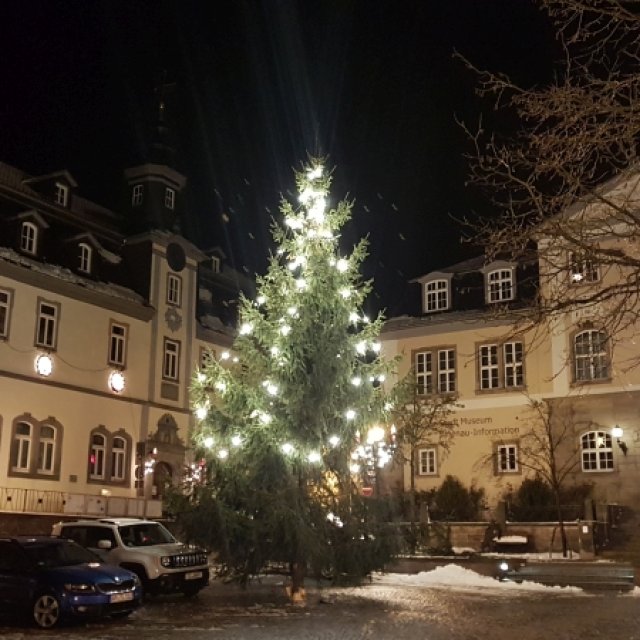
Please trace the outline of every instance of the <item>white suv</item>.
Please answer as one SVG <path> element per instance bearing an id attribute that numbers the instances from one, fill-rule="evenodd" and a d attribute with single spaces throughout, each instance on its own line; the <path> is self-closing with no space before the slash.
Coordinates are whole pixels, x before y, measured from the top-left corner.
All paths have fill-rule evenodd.
<path id="1" fill-rule="evenodd" d="M 134 572 L 140 577 L 146 593 L 153 594 L 179 592 L 192 596 L 208 584 L 209 578 L 208 556 L 205 550 L 178 542 L 168 530 L 159 522 L 132 518 L 107 518 L 109 519 L 65 521 L 54 524 L 52 531 L 53 535 L 72 539 L 81 545 L 97 553 L 105 562 L 118 565 Z"/>

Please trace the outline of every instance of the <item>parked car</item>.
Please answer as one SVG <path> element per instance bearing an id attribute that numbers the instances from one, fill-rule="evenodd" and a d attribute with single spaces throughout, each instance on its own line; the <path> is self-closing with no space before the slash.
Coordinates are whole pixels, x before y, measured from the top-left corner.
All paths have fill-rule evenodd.
<path id="1" fill-rule="evenodd" d="M 10 538 L 0 538 L 0 611 L 7 614 L 18 614 L 29 618 L 40 628 L 53 628 L 64 618 L 123 617 L 133 612 L 141 604 L 142 590 L 139 578 L 128 570 L 103 563 L 96 555 L 72 541 L 48 536 L 19 536 Z"/>
<path id="2" fill-rule="evenodd" d="M 105 561 L 126 568 L 136 573 L 142 581 L 145 593 L 154 594 L 181 592 L 188 596 L 193 596 L 209 583 L 208 555 L 206 551 L 197 547 L 180 543 L 161 523 L 155 521 L 131 518 L 117 518 L 113 519 L 83 520 L 60 522 L 54 525 L 52 534 L 71 539 L 99 555 Z"/>

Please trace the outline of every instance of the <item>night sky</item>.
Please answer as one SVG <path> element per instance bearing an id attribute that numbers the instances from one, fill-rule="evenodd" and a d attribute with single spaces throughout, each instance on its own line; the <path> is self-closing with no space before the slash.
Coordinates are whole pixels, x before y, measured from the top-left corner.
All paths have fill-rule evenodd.
<path id="1" fill-rule="evenodd" d="M 282 196 L 293 199 L 293 172 L 310 154 L 326 156 L 334 170 L 333 199 L 354 199 L 353 220 L 342 236 L 345 251 L 362 235 L 369 235 L 370 253 L 363 275 L 374 279 L 375 293 L 369 304 L 391 315 L 414 310 L 420 298 L 416 285 L 406 285 L 410 279 L 480 252 L 458 244 L 462 231 L 453 219 L 472 213 L 490 214 L 487 197 L 465 187 L 469 146 L 454 116 L 471 121 L 491 108 L 474 96 L 474 78 L 452 55 L 456 49 L 481 67 L 509 73 L 525 85 L 549 81 L 556 55 L 552 32 L 543 14 L 528 0 L 208 0 L 193 2 L 71 0 L 40 2 L 3 3 L 0 37 L 1 94 L 0 101 L 1 160 L 35 175 L 65 168 L 77 179 L 82 194 L 117 209 L 124 168 L 145 158 L 154 114 L 154 89 L 163 70 L 173 87 L 166 98 L 179 150 L 178 166 L 189 178 L 191 216 L 186 230 L 204 249 L 219 244 L 236 267 L 251 273 L 264 271 L 271 244 L 270 226 Z"/>

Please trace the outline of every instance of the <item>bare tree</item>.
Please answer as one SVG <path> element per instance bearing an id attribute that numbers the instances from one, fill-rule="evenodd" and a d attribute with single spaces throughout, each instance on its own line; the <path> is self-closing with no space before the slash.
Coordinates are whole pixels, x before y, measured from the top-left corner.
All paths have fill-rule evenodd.
<path id="1" fill-rule="evenodd" d="M 463 405 L 457 404 L 455 394 L 425 394 L 423 389 L 416 381 L 415 371 L 411 370 L 404 379 L 399 382 L 395 390 L 397 395 L 395 407 L 392 411 L 392 418 L 396 427 L 397 455 L 404 466 L 408 464 L 410 471 L 409 508 L 409 519 L 413 530 L 417 521 L 416 504 L 416 489 L 415 480 L 418 462 L 417 457 L 419 447 L 428 445 L 436 446 L 444 452 L 448 452 L 454 435 L 455 424 L 451 416 Z"/>
<path id="2" fill-rule="evenodd" d="M 461 121 L 474 146 L 471 156 L 471 182 L 488 193 L 498 213 L 491 219 L 469 221 L 474 237 L 491 258 L 522 259 L 528 252 L 537 251 L 540 265 L 540 295 L 531 305 L 527 321 L 556 320 L 579 308 L 585 318 L 606 324 L 610 344 L 626 339 L 639 320 L 640 304 L 640 164 L 638 160 L 638 138 L 640 131 L 640 0 L 536 0 L 552 22 L 563 53 L 554 80 L 545 86 L 523 88 L 502 74 L 476 68 L 471 61 L 462 59 L 478 76 L 477 93 L 490 101 L 495 111 L 506 116 L 516 115 L 521 125 L 519 133 L 504 136 Z M 640 359 L 636 356 L 619 365 L 622 371 L 639 365 Z"/>

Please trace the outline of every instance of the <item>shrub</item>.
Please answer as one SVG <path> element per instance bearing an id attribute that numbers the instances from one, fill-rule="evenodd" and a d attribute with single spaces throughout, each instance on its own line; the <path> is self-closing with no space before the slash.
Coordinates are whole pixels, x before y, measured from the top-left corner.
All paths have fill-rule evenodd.
<path id="1" fill-rule="evenodd" d="M 474 521 L 479 519 L 484 500 L 485 493 L 483 489 L 479 489 L 474 487 L 466 488 L 458 478 L 448 474 L 439 488 L 428 492 L 428 501 L 431 519 L 439 521 Z"/>

